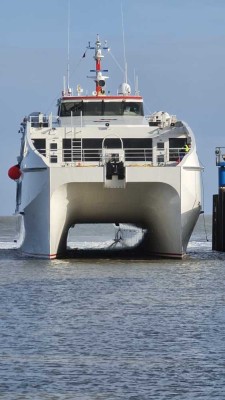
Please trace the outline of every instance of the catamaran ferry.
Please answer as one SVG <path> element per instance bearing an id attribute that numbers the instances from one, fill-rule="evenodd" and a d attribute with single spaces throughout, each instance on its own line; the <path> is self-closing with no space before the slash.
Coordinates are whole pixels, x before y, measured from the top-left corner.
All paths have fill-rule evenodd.
<path id="1" fill-rule="evenodd" d="M 83 95 L 81 88 L 77 86 L 77 95 L 74 96 L 71 89 L 65 86 L 58 104 L 58 116 L 46 115 L 40 112 L 30 114 L 21 124 L 21 147 L 18 164 L 9 169 L 9 176 L 17 182 L 16 212 L 23 216 L 24 234 L 21 250 L 28 255 L 52 259 L 65 256 L 67 249 L 67 237 L 70 227 L 77 224 L 100 223 L 128 224 L 142 228 L 145 233 L 141 247 L 144 255 L 182 258 L 185 254 L 188 242 L 201 210 L 201 166 L 198 159 L 194 134 L 186 123 L 163 111 L 156 112 L 147 118 L 144 114 L 143 99 L 138 93 L 132 94 L 130 86 L 127 82 L 121 84 L 115 95 L 107 95 L 105 88 L 106 78 L 102 65 L 104 48 L 98 35 L 94 47 L 87 47 L 94 50 L 95 67 L 94 72 L 95 89 L 91 95 Z"/>

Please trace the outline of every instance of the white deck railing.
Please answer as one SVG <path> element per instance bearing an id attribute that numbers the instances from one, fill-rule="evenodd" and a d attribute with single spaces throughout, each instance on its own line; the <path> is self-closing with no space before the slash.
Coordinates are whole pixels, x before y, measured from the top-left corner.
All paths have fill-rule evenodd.
<path id="1" fill-rule="evenodd" d="M 182 148 L 173 148 L 162 150 L 160 150 L 160 155 L 157 150 L 146 148 L 124 148 L 121 157 L 121 148 L 120 150 L 120 154 L 118 154 L 118 149 L 110 149 L 110 152 L 105 153 L 105 149 L 100 148 L 94 149 L 93 148 L 87 149 L 71 149 L 73 148 L 50 149 L 42 148 L 37 150 L 40 154 L 48 159 L 50 163 L 64 164 L 73 166 L 76 163 L 82 163 L 93 164 L 101 166 L 115 156 L 121 161 L 125 162 L 126 165 L 140 164 L 156 166 L 171 165 L 175 165 L 179 163 L 186 154 Z"/>

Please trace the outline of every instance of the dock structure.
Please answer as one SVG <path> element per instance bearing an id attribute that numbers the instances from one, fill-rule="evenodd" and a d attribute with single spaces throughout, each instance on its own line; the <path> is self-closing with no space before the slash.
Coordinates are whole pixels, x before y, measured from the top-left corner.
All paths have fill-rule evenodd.
<path id="1" fill-rule="evenodd" d="M 212 227 L 213 225 L 212 234 L 212 250 L 220 251 L 225 253 L 225 147 L 216 147 L 215 151 L 216 157 L 216 164 L 218 167 L 218 194 L 213 195 L 213 216 Z"/>

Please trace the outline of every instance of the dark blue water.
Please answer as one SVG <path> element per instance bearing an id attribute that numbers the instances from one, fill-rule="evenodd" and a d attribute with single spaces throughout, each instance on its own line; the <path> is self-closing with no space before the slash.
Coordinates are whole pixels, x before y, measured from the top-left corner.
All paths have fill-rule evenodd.
<path id="1" fill-rule="evenodd" d="M 225 400 L 225 255 L 211 251 L 211 221 L 206 221 L 209 242 L 205 240 L 203 221 L 198 226 L 189 245 L 187 258 L 181 261 L 153 260 L 93 259 L 89 258 L 49 261 L 26 259 L 21 256 L 13 242 L 13 228 L 7 219 L 0 223 L 2 238 L 0 254 L 0 399 L 9 400 L 57 400 L 127 400 L 214 399 Z M 88 230 L 89 240 L 95 241 L 96 237 L 91 238 Z"/>

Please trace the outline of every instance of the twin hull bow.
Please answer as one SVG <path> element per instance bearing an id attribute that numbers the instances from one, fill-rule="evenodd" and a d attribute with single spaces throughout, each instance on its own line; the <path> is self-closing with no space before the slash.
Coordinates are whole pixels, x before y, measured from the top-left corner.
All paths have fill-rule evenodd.
<path id="1" fill-rule="evenodd" d="M 46 163 L 46 155 L 42 155 L 34 149 L 29 137 L 26 144 L 27 149 L 22 165 L 23 177 L 20 208 L 23 214 L 25 232 L 22 251 L 30 255 L 49 258 L 55 258 L 65 255 L 67 247 L 67 236 L 69 228 L 74 224 L 87 223 L 129 223 L 145 229 L 146 233 L 142 246 L 142 251 L 150 256 L 176 257 L 180 258 L 185 254 L 187 245 L 191 234 L 201 210 L 200 175 L 200 168 L 196 161 L 195 148 L 181 160 L 179 164 L 173 162 L 169 164 L 155 165 L 149 162 L 124 162 L 125 174 L 124 179 L 119 179 L 118 174 L 107 180 L 106 161 L 99 161 L 98 163 L 82 162 L 66 163 L 59 165 Z M 122 149 L 109 149 L 108 153 L 119 153 Z M 56 129 L 53 135 L 57 135 Z"/>

